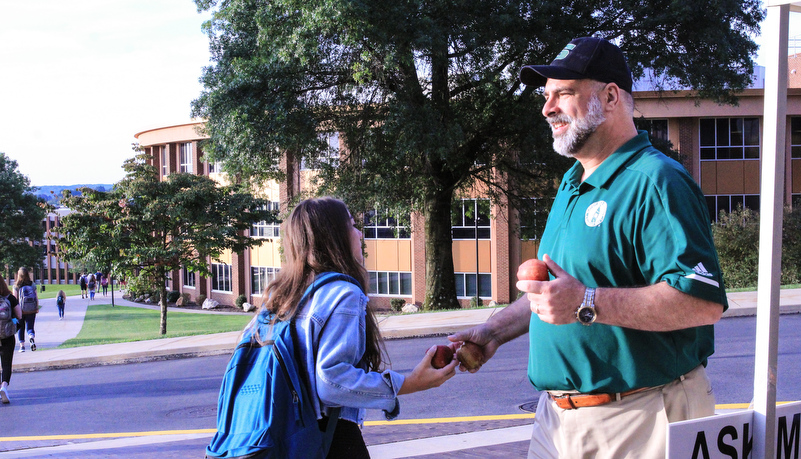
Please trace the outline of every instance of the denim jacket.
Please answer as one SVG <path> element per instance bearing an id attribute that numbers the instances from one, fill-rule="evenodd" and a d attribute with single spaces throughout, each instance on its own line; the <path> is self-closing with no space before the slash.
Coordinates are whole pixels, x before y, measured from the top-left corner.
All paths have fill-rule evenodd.
<path id="1" fill-rule="evenodd" d="M 399 413 L 397 394 L 405 379 L 403 375 L 390 370 L 379 372 L 366 370 L 366 365 L 361 361 L 366 347 L 366 307 L 368 299 L 358 286 L 346 281 L 338 280 L 322 285 L 302 307 L 296 317 L 298 361 L 305 362 L 307 374 L 316 376 L 309 379 L 311 396 L 316 395 L 318 403 L 314 406 L 319 418 L 327 412 L 327 407 L 342 407 L 340 418 L 362 425 L 367 408 L 384 410 L 387 420 L 394 419 Z M 316 362 L 311 351 L 315 346 L 317 350 Z"/>

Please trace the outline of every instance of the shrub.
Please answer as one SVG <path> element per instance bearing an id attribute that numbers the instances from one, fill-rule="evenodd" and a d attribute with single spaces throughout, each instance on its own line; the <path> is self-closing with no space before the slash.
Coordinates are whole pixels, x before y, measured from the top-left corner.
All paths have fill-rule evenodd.
<path id="1" fill-rule="evenodd" d="M 480 297 L 476 296 L 476 297 L 471 298 L 469 306 L 471 308 L 475 308 L 480 307 L 483 305 L 483 301 Z"/>
<path id="2" fill-rule="evenodd" d="M 183 300 L 183 305 L 185 306 L 191 303 L 191 297 L 189 293 L 182 293 L 181 296 Z"/>
<path id="3" fill-rule="evenodd" d="M 167 293 L 167 301 L 170 303 L 175 303 L 181 295 L 179 291 L 174 290 Z"/>
<path id="4" fill-rule="evenodd" d="M 405 299 L 399 298 L 394 298 L 390 300 L 391 308 L 393 311 L 397 312 L 401 312 L 401 311 L 404 306 L 406 302 Z"/>
<path id="5" fill-rule="evenodd" d="M 207 298 L 205 294 L 199 294 L 196 298 L 196 304 L 201 305 L 205 302 L 206 298 Z"/>
<path id="6" fill-rule="evenodd" d="M 718 222 L 712 224 L 712 231 L 719 258 L 726 288 L 752 288 L 757 286 L 758 280 L 759 246 L 759 213 L 739 207 L 730 213 L 721 212 Z M 801 278 L 799 267 L 801 260 L 801 210 L 792 210 L 786 208 L 783 215 L 781 283 L 785 285 L 798 283 Z"/>
<path id="7" fill-rule="evenodd" d="M 243 304 L 247 302 L 247 297 L 244 295 L 239 295 L 235 300 L 235 304 L 237 308 L 243 309 Z"/>

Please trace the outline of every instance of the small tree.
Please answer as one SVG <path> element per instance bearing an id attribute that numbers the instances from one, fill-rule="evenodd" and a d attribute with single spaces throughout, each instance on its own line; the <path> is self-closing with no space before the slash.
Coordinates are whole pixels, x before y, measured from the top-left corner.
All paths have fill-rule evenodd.
<path id="1" fill-rule="evenodd" d="M 275 213 L 265 210 L 267 201 L 229 187 L 219 185 L 208 177 L 184 173 L 172 173 L 161 182 L 155 168 L 147 163 L 148 155 L 139 154 L 125 162 L 124 168 L 127 174 L 109 193 L 82 188 L 83 196 L 78 197 L 65 193 L 64 202 L 76 211 L 64 218 L 66 236 L 65 245 L 68 259 L 94 258 L 111 264 L 116 272 L 125 276 L 132 285 L 151 286 L 149 290 L 159 293 L 161 314 L 160 333 L 166 335 L 167 294 L 166 285 L 169 273 L 183 267 L 206 276 L 210 275 L 209 260 L 219 258 L 225 250 L 240 252 L 247 248 L 260 245 L 261 241 L 244 235 L 251 225 L 260 221 L 275 222 Z"/>
<path id="2" fill-rule="evenodd" d="M 28 267 L 40 267 L 43 259 L 41 247 L 37 245 L 31 245 L 28 241 L 41 241 L 43 234 L 41 223 L 50 207 L 45 201 L 35 195 L 36 188 L 30 186 L 30 180 L 19 171 L 17 162 L 9 158 L 5 154 L 0 152 L 0 208 L 0 266 L 6 266 L 11 268 L 23 266 Z"/>

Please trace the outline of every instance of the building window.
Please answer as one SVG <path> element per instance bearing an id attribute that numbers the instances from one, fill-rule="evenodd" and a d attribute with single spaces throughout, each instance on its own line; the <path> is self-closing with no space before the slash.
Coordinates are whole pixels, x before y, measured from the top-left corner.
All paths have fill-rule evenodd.
<path id="1" fill-rule="evenodd" d="M 280 238 L 280 223 L 274 222 L 268 223 L 264 221 L 257 222 L 251 226 L 251 237 L 272 238 Z M 272 201 L 267 205 L 266 205 L 264 210 L 267 210 L 277 212 L 280 208 L 280 203 L 276 201 Z"/>
<path id="2" fill-rule="evenodd" d="M 232 292 L 232 268 L 230 265 L 220 264 L 211 264 L 212 278 L 212 290 L 228 292 Z"/>
<path id="3" fill-rule="evenodd" d="M 301 162 L 301 170 L 319 169 L 321 164 L 326 164 L 332 167 L 336 167 L 339 165 L 340 157 L 339 134 L 338 132 L 328 132 L 319 134 L 319 139 L 323 144 L 324 150 L 320 152 L 318 157 L 312 161 L 308 161 L 305 157 Z"/>
<path id="4" fill-rule="evenodd" d="M 476 273 L 455 273 L 456 293 L 458 298 L 472 298 L 476 296 Z M 479 286 L 479 297 L 484 298 L 492 298 L 491 274 L 485 273 L 478 273 Z"/>
<path id="5" fill-rule="evenodd" d="M 412 272 L 406 272 L 369 271 L 369 287 L 368 292 L 373 295 L 397 295 L 412 296 Z"/>
<path id="6" fill-rule="evenodd" d="M 161 154 L 161 166 L 162 176 L 165 177 L 168 175 L 168 147 L 169 146 L 165 145 L 161 147 L 160 146 Z"/>
<path id="7" fill-rule="evenodd" d="M 520 240 L 538 240 L 541 236 L 544 229 L 553 199 L 551 198 L 531 198 L 523 201 L 520 208 L 518 209 L 520 225 Z"/>
<path id="8" fill-rule="evenodd" d="M 485 199 L 481 200 L 468 199 L 466 200 L 456 201 L 451 213 L 452 221 L 452 237 L 454 240 L 463 239 L 490 239 L 491 234 L 490 221 L 490 201 Z"/>
<path id="9" fill-rule="evenodd" d="M 196 277 L 195 273 L 190 271 L 184 266 L 182 270 L 183 272 L 183 286 L 192 288 L 196 287 Z"/>
<path id="10" fill-rule="evenodd" d="M 208 167 L 209 173 L 217 173 L 222 172 L 222 162 L 220 161 L 212 161 L 208 163 Z"/>
<path id="11" fill-rule="evenodd" d="M 255 267 L 251 267 L 251 290 L 253 295 L 262 295 L 268 284 L 273 281 L 280 270 L 280 268 L 266 267 Z"/>
<path id="12" fill-rule="evenodd" d="M 364 222 L 363 233 L 365 239 L 410 239 L 410 234 L 407 216 L 405 224 L 397 220 L 398 219 L 390 215 L 386 212 L 380 212 L 376 210 L 372 210 L 364 214 Z"/>
<path id="13" fill-rule="evenodd" d="M 181 143 L 179 147 L 180 159 L 180 169 L 179 169 L 181 173 L 192 173 L 192 143 Z"/>
<path id="14" fill-rule="evenodd" d="M 734 211 L 739 207 L 746 208 L 759 213 L 760 207 L 760 195 L 709 195 L 705 196 L 711 222 L 716 222 L 721 211 L 730 212 Z"/>
<path id="15" fill-rule="evenodd" d="M 651 140 L 658 140 L 667 142 L 669 138 L 668 133 L 668 119 L 647 119 L 641 118 L 639 119 L 635 119 L 635 123 L 638 129 L 647 131 Z"/>
<path id="16" fill-rule="evenodd" d="M 801 159 L 801 117 L 792 117 L 791 120 L 791 157 L 794 159 Z"/>
<path id="17" fill-rule="evenodd" d="M 699 121 L 700 139 L 700 160 L 734 160 L 753 159 L 758 160 L 760 156 L 760 127 L 758 118 L 706 118 Z"/>

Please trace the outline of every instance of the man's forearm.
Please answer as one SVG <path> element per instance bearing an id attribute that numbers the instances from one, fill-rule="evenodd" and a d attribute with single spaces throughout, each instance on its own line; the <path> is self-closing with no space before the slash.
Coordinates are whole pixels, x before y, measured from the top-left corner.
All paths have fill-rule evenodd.
<path id="1" fill-rule="evenodd" d="M 492 316 L 484 325 L 490 332 L 499 345 L 512 340 L 528 332 L 531 315 L 530 303 L 524 294 L 517 300 Z"/>

